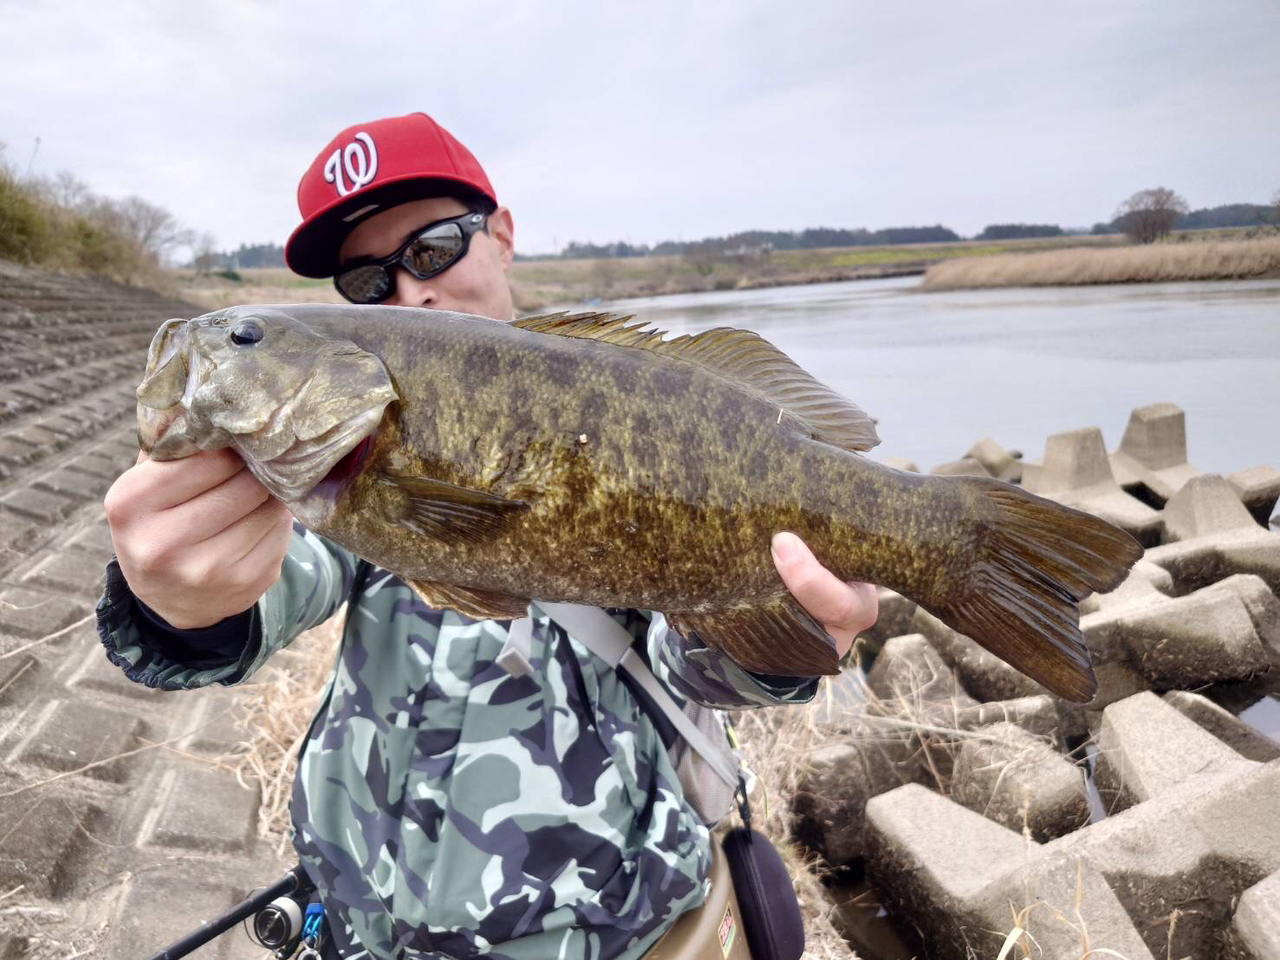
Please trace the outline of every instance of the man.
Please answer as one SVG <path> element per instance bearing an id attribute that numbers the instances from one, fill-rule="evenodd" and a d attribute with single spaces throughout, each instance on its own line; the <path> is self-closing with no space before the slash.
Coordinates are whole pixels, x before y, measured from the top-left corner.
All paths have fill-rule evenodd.
<path id="1" fill-rule="evenodd" d="M 98 614 L 107 655 L 135 680 L 170 690 L 239 682 L 295 637 L 349 603 L 341 655 L 330 690 L 305 742 L 293 797 L 294 844 L 323 897 L 335 949 L 345 957 L 462 956 L 634 958 L 644 953 L 681 913 L 701 903 L 711 848 L 707 830 L 688 807 L 655 727 L 621 677 L 545 616 L 535 618 L 530 676 L 510 676 L 496 665 L 508 625 L 429 608 L 400 580 L 298 526 L 228 450 L 167 463 L 140 460 L 114 484 L 105 501 L 116 552 Z M 349 127 L 328 144 L 302 178 L 298 195 L 303 221 L 286 248 L 290 267 L 306 276 L 331 276 L 348 300 L 468 312 L 510 322 L 515 315 L 505 275 L 514 257 L 514 223 L 471 152 L 427 116 L 416 114 Z M 727 709 L 806 701 L 816 688 L 814 678 L 758 676 L 669 628 L 661 614 L 632 610 L 612 613 L 645 649 L 656 674 L 678 695 Z M 798 599 L 828 630 L 842 655 L 877 616 L 874 587 L 844 584 L 819 565 L 799 538 L 783 532 L 772 542 L 777 571 Z"/>

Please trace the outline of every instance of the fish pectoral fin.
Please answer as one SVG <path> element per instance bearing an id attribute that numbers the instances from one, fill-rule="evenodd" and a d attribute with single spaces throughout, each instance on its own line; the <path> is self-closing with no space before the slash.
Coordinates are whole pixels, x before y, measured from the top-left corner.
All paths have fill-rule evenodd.
<path id="1" fill-rule="evenodd" d="M 710 646 L 722 651 L 747 670 L 759 673 L 786 676 L 838 675 L 840 669 L 835 642 L 815 619 L 792 598 L 788 596 L 771 606 L 700 613 L 667 613 L 667 620 L 683 635 L 690 638 L 694 635 Z"/>
<path id="2" fill-rule="evenodd" d="M 752 331 L 727 327 L 666 339 L 665 333 L 629 316 L 595 312 L 576 314 L 561 313 L 517 319 L 513 325 L 533 332 L 580 339 L 590 339 L 648 351 L 701 366 L 731 380 L 778 409 L 775 426 L 804 433 L 820 441 L 855 452 L 867 451 L 880 442 L 874 422 L 865 411 L 816 379 L 775 346 Z"/>
<path id="3" fill-rule="evenodd" d="M 513 518 L 529 508 L 528 501 L 509 499 L 483 491 L 467 488 L 428 478 L 400 476 L 387 476 L 382 481 L 398 488 L 406 495 L 402 510 L 392 519 L 416 533 L 445 540 L 462 540 L 474 543 L 482 542 L 500 533 Z"/>
<path id="4" fill-rule="evenodd" d="M 453 584 L 412 580 L 407 583 L 423 601 L 435 609 L 451 609 L 474 619 L 517 619 L 528 615 L 529 599 Z"/>

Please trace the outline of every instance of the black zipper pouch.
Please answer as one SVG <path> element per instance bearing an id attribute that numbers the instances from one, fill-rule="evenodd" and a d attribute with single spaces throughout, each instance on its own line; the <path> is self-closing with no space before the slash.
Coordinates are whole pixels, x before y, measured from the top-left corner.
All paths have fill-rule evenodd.
<path id="1" fill-rule="evenodd" d="M 799 960 L 804 951 L 805 939 L 803 921 L 797 896 L 780 854 L 764 835 L 748 827 L 735 827 L 725 835 L 722 844 L 728 862 L 741 915 L 742 925 L 753 960 Z"/>

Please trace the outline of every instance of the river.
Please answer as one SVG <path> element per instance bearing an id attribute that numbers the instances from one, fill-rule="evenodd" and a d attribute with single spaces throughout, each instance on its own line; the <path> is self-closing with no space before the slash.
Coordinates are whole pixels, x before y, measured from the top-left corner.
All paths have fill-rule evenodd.
<path id="1" fill-rule="evenodd" d="M 1186 411 L 1189 461 L 1202 469 L 1225 474 L 1254 465 L 1280 466 L 1280 280 L 1031 288 L 919 293 L 915 277 L 620 300 L 608 304 L 678 334 L 726 324 L 749 328 L 769 339 L 817 377 L 859 404 L 877 419 L 882 442 L 872 457 L 906 457 L 925 469 L 962 456 L 973 442 L 988 435 L 1007 448 L 1022 451 L 1027 459 L 1041 460 L 1047 435 L 1086 426 L 1101 426 L 1109 450 L 1118 446 L 1132 408 L 1159 401 L 1175 402 Z"/>
<path id="2" fill-rule="evenodd" d="M 624 300 L 608 304 L 677 334 L 723 325 L 751 328 L 775 343 L 808 370 L 876 416 L 882 441 L 871 457 L 906 456 L 925 469 L 961 457 L 973 442 L 987 435 L 1032 459 L 1041 459 L 1047 435 L 1086 426 L 1101 426 L 1109 450 L 1118 447 L 1132 407 L 1172 400 L 1186 411 L 1189 461 L 1202 469 L 1226 474 L 1253 465 L 1280 465 L 1280 280 L 981 290 L 923 294 L 916 290 L 917 277 Z M 831 891 L 838 905 L 836 924 L 865 958 L 884 958 L 908 955 L 873 894 L 861 883 Z M 1280 700 L 1254 696 L 1226 704 L 1262 732 L 1280 740 Z"/>

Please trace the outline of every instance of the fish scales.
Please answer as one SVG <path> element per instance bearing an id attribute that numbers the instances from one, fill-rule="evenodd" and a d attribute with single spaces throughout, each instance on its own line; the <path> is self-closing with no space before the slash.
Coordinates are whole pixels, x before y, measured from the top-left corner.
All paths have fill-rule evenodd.
<path id="1" fill-rule="evenodd" d="M 609 315 L 556 316 L 503 323 L 464 315 L 389 307 L 235 307 L 189 321 L 171 321 L 157 334 L 139 396 L 140 435 L 158 459 L 230 444 L 305 524 L 408 580 L 431 602 L 478 616 L 518 616 L 532 598 L 663 610 L 676 626 L 726 650 L 750 669 L 782 675 L 837 671 L 833 641 L 784 588 L 768 550 L 775 531 L 792 530 L 841 578 L 876 582 L 902 593 L 1064 696 L 1088 700 L 1095 682 L 1078 625 L 1078 598 L 1117 584 L 1141 552 L 1133 538 L 1100 520 L 985 478 L 928 476 L 893 470 L 859 454 L 877 441 L 869 418 L 752 333 L 727 329 L 671 340 Z"/>
<path id="2" fill-rule="evenodd" d="M 798 532 L 824 564 L 850 579 L 868 579 L 900 591 L 927 592 L 962 546 L 952 497 L 922 476 L 901 483 L 895 471 L 777 427 L 777 409 L 710 371 L 592 340 L 552 338 L 503 325 L 441 324 L 428 340 L 401 324 L 375 323 L 344 334 L 395 369 L 398 393 L 415 398 L 392 413 L 400 423 L 354 485 L 314 529 L 353 549 L 377 549 L 380 564 L 421 580 L 452 570 L 468 583 L 519 597 L 524 592 L 547 600 L 570 596 L 601 605 L 635 605 L 672 612 L 752 605 L 785 594 L 769 554 L 770 539 L 779 528 Z M 483 544 L 436 542 L 429 551 L 412 531 L 391 525 L 371 535 L 361 505 L 379 498 L 378 474 L 388 472 L 432 476 L 513 499 L 531 498 L 531 510 L 501 536 Z M 491 449 L 507 452 L 496 470 L 487 453 Z M 444 394 L 433 385 L 453 382 Z"/>

